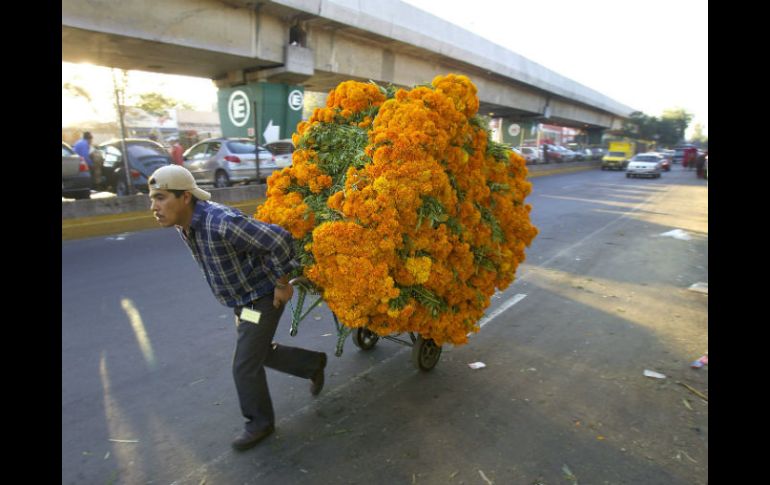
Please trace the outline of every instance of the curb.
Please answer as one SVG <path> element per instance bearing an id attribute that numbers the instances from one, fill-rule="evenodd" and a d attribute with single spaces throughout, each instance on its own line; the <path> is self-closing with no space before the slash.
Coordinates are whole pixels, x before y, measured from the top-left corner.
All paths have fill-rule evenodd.
<path id="1" fill-rule="evenodd" d="M 67 219 L 62 219 L 62 241 L 104 236 L 161 228 L 149 210 L 117 214 Z M 253 214 L 258 206 L 263 202 L 265 198 L 261 198 L 226 204 L 232 207 L 236 208 L 247 214 Z"/>
<path id="2" fill-rule="evenodd" d="M 62 219 L 62 241 L 99 237 L 160 228 L 148 208 L 147 210 L 101 215 Z M 529 171 L 528 178 L 577 172 L 596 169 L 599 165 L 577 166 L 550 169 L 546 170 Z M 233 202 L 222 202 L 230 206 L 238 209 L 247 214 L 254 214 L 257 207 L 266 199 L 263 197 Z"/>

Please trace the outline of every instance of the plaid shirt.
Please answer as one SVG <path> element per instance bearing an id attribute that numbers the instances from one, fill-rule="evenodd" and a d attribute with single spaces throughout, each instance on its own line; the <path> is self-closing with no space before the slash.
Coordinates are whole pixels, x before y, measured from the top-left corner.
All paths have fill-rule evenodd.
<path id="1" fill-rule="evenodd" d="M 187 236 L 181 227 L 177 226 L 180 235 L 192 252 L 217 300 L 229 307 L 243 306 L 260 297 L 273 292 L 277 280 L 299 266 L 295 258 L 293 241 L 290 233 L 279 226 L 267 223 L 248 217 L 238 210 L 213 202 L 197 201 Z"/>

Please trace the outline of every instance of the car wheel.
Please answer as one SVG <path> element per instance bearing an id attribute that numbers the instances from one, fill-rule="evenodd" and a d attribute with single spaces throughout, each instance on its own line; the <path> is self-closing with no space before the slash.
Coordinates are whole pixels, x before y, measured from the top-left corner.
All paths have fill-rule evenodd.
<path id="1" fill-rule="evenodd" d="M 230 186 L 229 178 L 226 172 L 222 171 L 218 171 L 215 176 L 215 182 L 214 184 L 215 188 L 225 188 Z"/>

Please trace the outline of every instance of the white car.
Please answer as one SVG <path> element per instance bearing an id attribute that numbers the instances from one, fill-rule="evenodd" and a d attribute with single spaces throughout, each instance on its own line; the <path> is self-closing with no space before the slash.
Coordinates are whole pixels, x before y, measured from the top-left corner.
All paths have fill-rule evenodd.
<path id="1" fill-rule="evenodd" d="M 530 163 L 535 164 L 539 163 L 540 159 L 539 153 L 537 148 L 533 147 L 521 147 L 520 150 L 522 155 L 526 160 L 528 164 Z"/>
<path id="2" fill-rule="evenodd" d="M 626 169 L 626 177 L 628 178 L 641 176 L 657 178 L 661 178 L 661 165 L 663 160 L 662 156 L 656 153 L 644 153 L 642 154 L 637 154 L 630 159 Z"/>
<path id="3" fill-rule="evenodd" d="M 538 152 L 536 148 L 528 147 L 523 147 L 519 148 L 515 147 L 510 147 L 514 152 L 524 158 L 527 164 L 535 164 L 539 162 Z"/>

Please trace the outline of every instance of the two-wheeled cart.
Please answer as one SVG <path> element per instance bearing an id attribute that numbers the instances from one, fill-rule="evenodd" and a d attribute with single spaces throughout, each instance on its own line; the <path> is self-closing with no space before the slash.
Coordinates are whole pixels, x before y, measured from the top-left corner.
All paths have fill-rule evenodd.
<path id="1" fill-rule="evenodd" d="M 438 345 L 431 339 L 426 339 L 412 332 L 407 332 L 409 341 L 400 334 L 381 336 L 364 327 L 356 328 L 351 328 L 341 324 L 335 314 L 331 311 L 337 333 L 337 340 L 335 356 L 340 357 L 343 352 L 344 343 L 349 334 L 354 344 L 362 351 L 368 351 L 374 348 L 380 339 L 388 340 L 412 348 L 411 356 L 412 362 L 417 368 L 423 371 L 430 371 L 435 367 L 440 358 L 442 347 Z M 306 277 L 300 277 L 291 279 L 290 284 L 298 289 L 298 301 L 297 306 L 292 308 L 292 321 L 290 335 L 296 337 L 299 323 L 307 317 L 312 310 L 322 302 L 323 298 L 320 293 Z M 318 298 L 303 312 L 307 294 L 314 294 Z"/>

